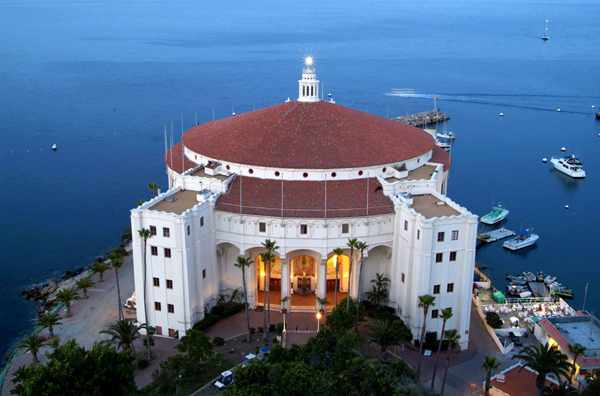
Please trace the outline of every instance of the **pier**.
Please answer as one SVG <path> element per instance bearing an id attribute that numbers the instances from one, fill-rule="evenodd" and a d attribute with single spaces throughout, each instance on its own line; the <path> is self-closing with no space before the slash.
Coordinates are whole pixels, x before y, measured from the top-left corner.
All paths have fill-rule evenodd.
<path id="1" fill-rule="evenodd" d="M 393 118 L 393 120 L 397 121 L 413 126 L 417 126 L 422 127 L 449 120 L 450 118 L 445 114 L 436 109 L 433 110 L 404 116 Z"/>
<path id="2" fill-rule="evenodd" d="M 515 235 L 515 232 L 504 228 L 499 229 L 495 230 L 489 232 L 483 233 L 477 235 L 477 240 L 488 243 L 494 242 L 501 239 Z"/>

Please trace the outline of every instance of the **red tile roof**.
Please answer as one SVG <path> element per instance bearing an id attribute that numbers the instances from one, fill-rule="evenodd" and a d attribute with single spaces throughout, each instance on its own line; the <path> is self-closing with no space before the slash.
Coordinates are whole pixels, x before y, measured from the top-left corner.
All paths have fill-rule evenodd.
<path id="1" fill-rule="evenodd" d="M 282 217 L 282 183 L 283 185 L 283 217 L 325 218 L 325 181 L 292 181 L 266 180 L 250 177 L 243 177 L 241 181 L 239 176 L 232 183 L 227 193 L 219 197 L 215 209 L 235 213 L 240 213 L 240 185 L 243 193 L 242 208 L 242 214 L 249 214 Z M 327 181 L 327 218 L 363 216 L 367 215 L 367 179 Z M 369 181 L 369 215 L 394 213 L 394 206 L 388 197 L 384 196 L 380 183 L 372 177 Z"/>
<path id="2" fill-rule="evenodd" d="M 181 143 L 179 143 L 174 146 L 165 154 L 164 158 L 166 165 L 180 175 L 184 171 L 183 166 L 185 164 L 185 170 L 199 166 L 196 162 L 192 161 L 186 156 L 185 163 L 182 159 L 182 150 Z"/>
<path id="3" fill-rule="evenodd" d="M 498 382 L 495 378 L 490 381 L 490 385 L 510 396 L 535 396 L 537 392 L 536 382 L 538 375 L 530 370 L 521 366 L 518 366 L 504 373 L 505 377 L 505 383 Z M 546 378 L 546 386 L 550 386 L 553 382 Z"/>
<path id="4" fill-rule="evenodd" d="M 449 154 L 448 152 L 436 145 L 433 149 L 432 156 L 429 162 L 438 163 L 443 165 L 443 170 L 446 171 L 451 167 L 452 163 L 452 159 Z"/>
<path id="5" fill-rule="evenodd" d="M 217 160 L 249 165 L 282 168 L 322 169 L 351 168 L 388 164 L 402 161 L 419 156 L 431 150 L 435 145 L 434 139 L 426 132 L 418 128 L 324 101 L 309 103 L 291 101 L 285 103 L 203 124 L 188 130 L 184 135 L 183 140 L 186 146 L 195 152 Z"/>

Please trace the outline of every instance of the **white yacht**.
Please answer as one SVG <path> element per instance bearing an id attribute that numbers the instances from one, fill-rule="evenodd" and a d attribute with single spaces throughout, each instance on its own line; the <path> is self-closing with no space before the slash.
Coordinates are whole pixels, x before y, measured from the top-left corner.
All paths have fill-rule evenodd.
<path id="1" fill-rule="evenodd" d="M 582 168 L 582 163 L 573 154 L 572 156 L 560 157 L 552 157 L 551 161 L 556 169 L 574 178 L 585 178 L 585 172 Z"/>
<path id="2" fill-rule="evenodd" d="M 528 231 L 521 231 L 517 237 L 503 243 L 503 247 L 512 250 L 516 250 L 524 248 L 533 245 L 539 239 L 539 235 L 531 233 L 527 230 Z"/>

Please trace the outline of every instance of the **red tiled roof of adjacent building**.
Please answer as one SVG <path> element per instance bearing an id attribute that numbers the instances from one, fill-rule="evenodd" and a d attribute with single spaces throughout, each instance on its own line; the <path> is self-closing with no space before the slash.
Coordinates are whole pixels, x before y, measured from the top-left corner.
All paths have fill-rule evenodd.
<path id="1" fill-rule="evenodd" d="M 507 395 L 512 396 L 535 396 L 537 392 L 536 382 L 538 375 L 532 371 L 519 365 L 509 370 L 504 373 L 505 379 L 504 383 L 497 381 L 496 376 L 490 381 L 490 385 Z M 553 382 L 546 378 L 546 386 L 550 386 Z"/>
<path id="2" fill-rule="evenodd" d="M 186 147 L 199 154 L 221 161 L 250 165 L 280 168 L 323 169 L 350 168 L 388 164 L 403 161 L 429 152 L 435 145 L 434 139 L 425 131 L 405 124 L 324 101 L 310 103 L 291 101 L 285 103 L 203 124 L 189 130 L 182 136 Z"/>
<path id="3" fill-rule="evenodd" d="M 443 170 L 446 171 L 451 167 L 452 163 L 452 159 L 448 152 L 436 145 L 432 151 L 432 156 L 429 162 L 443 164 Z"/>
<path id="4" fill-rule="evenodd" d="M 187 156 L 185 159 L 185 163 L 182 159 L 182 147 L 180 142 L 168 150 L 164 157 L 165 162 L 167 166 L 179 174 L 186 170 L 197 167 L 199 164 L 191 160 Z M 183 168 L 185 164 L 185 169 Z"/>
<path id="5" fill-rule="evenodd" d="M 218 198 L 215 209 L 235 213 L 240 213 L 240 188 L 242 193 L 242 209 L 241 213 L 246 214 L 282 217 L 282 202 L 283 204 L 283 217 L 327 218 L 363 216 L 367 215 L 367 179 L 327 181 L 327 212 L 325 216 L 325 181 L 294 181 L 266 180 L 250 177 L 237 177 L 230 186 L 228 192 Z M 394 213 L 394 206 L 388 197 L 384 195 L 380 184 L 377 179 L 371 178 L 368 184 L 369 191 L 368 198 L 369 206 L 368 215 L 377 215 L 389 213 Z M 282 184 L 283 186 L 283 203 L 282 200 Z"/>

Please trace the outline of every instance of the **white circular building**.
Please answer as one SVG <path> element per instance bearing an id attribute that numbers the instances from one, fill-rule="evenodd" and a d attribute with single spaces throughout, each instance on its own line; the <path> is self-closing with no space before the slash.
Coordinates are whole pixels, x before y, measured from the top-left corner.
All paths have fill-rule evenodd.
<path id="1" fill-rule="evenodd" d="M 131 211 L 136 292 L 138 301 L 147 300 L 148 314 L 138 302 L 138 320 L 156 327 L 159 335 L 172 336 L 176 330 L 181 334 L 204 317 L 216 303 L 220 295 L 230 295 L 237 289 L 242 292 L 242 272 L 233 265 L 239 255 L 249 256 L 256 262 L 247 274 L 248 300 L 252 308 L 263 305 L 264 276 L 269 276 L 258 256 L 266 239 L 278 241 L 277 258 L 270 275 L 271 309 L 287 308 L 289 312 L 315 312 L 322 308 L 317 299 L 326 299 L 332 309 L 337 288 L 338 300 L 370 291 L 377 272 L 391 279 L 389 302 L 418 339 L 423 321 L 423 310 L 418 308 L 418 296 L 428 294 L 436 297 L 435 305 L 429 309 L 427 331 L 441 331 L 441 309 L 452 308 L 454 315 L 445 327 L 459 330 L 462 348 L 467 347 L 472 293 L 477 217 L 447 198 L 446 191 L 451 160 L 449 154 L 437 146 L 429 133 L 417 128 L 319 99 L 319 84 L 313 64 L 307 64 L 299 82 L 299 96 L 296 100 L 196 126 L 184 133 L 183 142 L 171 148 L 165 156 L 170 187 L 167 192 Z M 148 240 L 146 279 L 142 270 L 143 241 L 137 237 L 140 228 L 150 229 L 154 236 Z M 355 250 L 352 259 L 347 244 L 353 237 L 368 244 L 362 261 L 360 252 Z M 339 263 L 333 251 L 341 247 L 345 254 Z M 339 278 L 336 284 L 336 266 Z"/>

